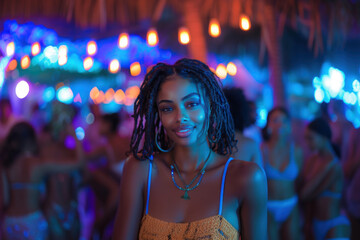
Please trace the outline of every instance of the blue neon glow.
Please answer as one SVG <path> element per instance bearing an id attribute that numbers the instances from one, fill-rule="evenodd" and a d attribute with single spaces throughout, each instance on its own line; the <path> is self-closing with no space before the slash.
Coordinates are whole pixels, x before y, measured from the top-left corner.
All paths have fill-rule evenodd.
<path id="1" fill-rule="evenodd" d="M 53 87 L 48 87 L 44 90 L 43 95 L 43 99 L 45 102 L 49 102 L 53 100 L 55 96 L 55 91 Z"/>
<path id="2" fill-rule="evenodd" d="M 314 95 L 314 97 L 316 101 L 316 102 L 321 103 L 324 101 L 325 95 L 324 91 L 320 88 L 316 88 Z"/>
<path id="3" fill-rule="evenodd" d="M 83 140 L 85 136 L 85 132 L 83 128 L 81 127 L 77 127 L 79 128 L 76 128 L 75 132 L 78 139 L 79 140 Z"/>
<path id="4" fill-rule="evenodd" d="M 68 104 L 72 103 L 74 97 L 73 94 L 72 90 L 68 87 L 66 86 L 62 86 L 64 87 L 59 88 L 57 92 L 57 99 L 61 102 Z"/>

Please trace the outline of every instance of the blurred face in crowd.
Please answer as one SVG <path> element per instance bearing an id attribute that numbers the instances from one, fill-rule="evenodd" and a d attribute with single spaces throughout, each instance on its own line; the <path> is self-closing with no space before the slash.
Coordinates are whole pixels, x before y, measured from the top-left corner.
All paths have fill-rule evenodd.
<path id="1" fill-rule="evenodd" d="M 315 132 L 311 130 L 307 127 L 305 130 L 305 141 L 307 145 L 311 151 L 316 151 L 320 149 L 324 146 L 326 142 L 326 138 Z"/>
<path id="2" fill-rule="evenodd" d="M 287 116 L 286 114 L 285 114 L 281 111 L 274 111 L 270 117 L 269 119 L 268 126 L 268 132 L 271 137 L 284 137 L 288 136 L 291 132 L 290 120 Z"/>

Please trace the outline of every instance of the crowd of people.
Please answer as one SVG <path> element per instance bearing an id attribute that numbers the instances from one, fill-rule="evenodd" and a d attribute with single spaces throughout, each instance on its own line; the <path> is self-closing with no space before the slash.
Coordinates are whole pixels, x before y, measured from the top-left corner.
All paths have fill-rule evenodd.
<path id="1" fill-rule="evenodd" d="M 49 120 L 42 124 L 23 117 L 14 117 L 9 99 L 0 99 L 0 220 L 1 230 L 0 239 L 228 239 L 315 239 L 360 239 L 360 147 L 360 129 L 355 129 L 345 117 L 345 109 L 342 101 L 336 100 L 320 107 L 322 111 L 317 117 L 301 126 L 293 121 L 289 109 L 278 105 L 270 110 L 263 128 L 256 127 L 256 103 L 246 98 L 242 88 L 222 88 L 216 76 L 207 65 L 196 60 L 182 59 L 171 65 L 159 63 L 147 73 L 140 89 L 140 93 L 134 104 L 133 126 L 125 126 L 125 113 L 103 113 L 99 105 L 90 104 L 89 108 L 94 120 L 85 130 L 85 138 L 80 142 L 74 129 L 74 120 L 79 113 L 74 106 L 56 102 L 51 103 Z"/>

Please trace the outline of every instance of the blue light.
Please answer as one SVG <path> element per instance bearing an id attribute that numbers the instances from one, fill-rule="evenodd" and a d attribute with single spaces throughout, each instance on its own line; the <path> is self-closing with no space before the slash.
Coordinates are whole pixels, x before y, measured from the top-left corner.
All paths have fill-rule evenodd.
<path id="1" fill-rule="evenodd" d="M 313 82 L 313 87 L 316 88 L 320 88 L 322 85 L 322 83 L 319 77 L 314 77 Z"/>
<path id="2" fill-rule="evenodd" d="M 49 102 L 53 100 L 55 96 L 55 91 L 53 87 L 48 87 L 44 90 L 43 95 L 43 99 L 45 102 Z"/>
<path id="3" fill-rule="evenodd" d="M 49 46 L 44 49 L 44 55 L 49 59 L 51 63 L 56 63 L 58 59 L 58 51 L 57 47 Z"/>
<path id="4" fill-rule="evenodd" d="M 68 87 L 66 86 L 64 86 L 59 89 L 58 88 L 57 95 L 57 99 L 61 102 L 68 104 L 72 103 L 73 99 L 73 94 L 72 90 Z"/>
<path id="5" fill-rule="evenodd" d="M 316 101 L 316 102 L 321 103 L 324 101 L 324 97 L 325 97 L 324 91 L 320 88 L 318 88 L 315 90 L 314 97 Z"/>
<path id="6" fill-rule="evenodd" d="M 83 128 L 81 127 L 77 127 L 79 128 L 76 128 L 75 132 L 78 139 L 79 140 L 83 140 L 85 136 L 85 132 Z"/>
<path id="7" fill-rule="evenodd" d="M 355 92 L 359 92 L 360 90 L 360 82 L 356 79 L 355 79 L 352 84 L 353 90 Z"/>

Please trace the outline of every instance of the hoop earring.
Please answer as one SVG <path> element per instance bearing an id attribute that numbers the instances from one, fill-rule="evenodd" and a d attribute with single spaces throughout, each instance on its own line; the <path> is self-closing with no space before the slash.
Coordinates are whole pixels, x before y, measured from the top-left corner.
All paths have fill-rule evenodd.
<path id="1" fill-rule="evenodd" d="M 158 132 L 156 132 L 155 137 L 155 143 L 158 149 L 162 152 L 169 152 L 173 149 L 174 145 L 173 145 L 168 149 L 163 149 L 158 142 Z"/>

